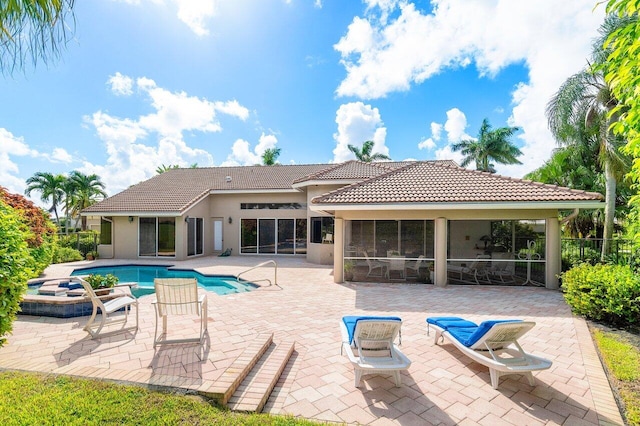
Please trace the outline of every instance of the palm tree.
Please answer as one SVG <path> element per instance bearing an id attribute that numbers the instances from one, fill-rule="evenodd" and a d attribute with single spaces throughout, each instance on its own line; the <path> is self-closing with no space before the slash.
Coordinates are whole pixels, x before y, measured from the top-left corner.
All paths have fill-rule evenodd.
<path id="1" fill-rule="evenodd" d="M 167 171 L 180 168 L 179 164 L 169 165 L 162 164 L 162 165 L 156 168 L 156 173 L 161 174 Z M 195 163 L 195 167 L 192 164 L 191 168 L 197 168 L 197 163 Z"/>
<path id="2" fill-rule="evenodd" d="M 461 141 L 452 145 L 451 149 L 455 152 L 459 151 L 465 156 L 461 164 L 464 167 L 468 166 L 474 160 L 476 165 L 476 170 L 494 173 L 496 172 L 494 164 L 491 161 L 502 164 L 523 164 L 516 158 L 523 153 L 509 139 L 521 128 L 515 127 L 503 127 L 493 130 L 487 118 L 482 121 L 477 140 L 471 139 Z"/>
<path id="3" fill-rule="evenodd" d="M 27 185 L 28 185 L 25 191 L 25 195 L 30 196 L 33 191 L 40 192 L 42 201 L 46 203 L 51 202 L 51 207 L 48 212 L 54 212 L 56 219 L 56 224 L 59 225 L 58 207 L 64 196 L 64 186 L 67 178 L 61 174 L 54 175 L 54 174 L 46 172 L 38 172 L 26 180 Z"/>
<path id="4" fill-rule="evenodd" d="M 78 171 L 73 171 L 70 175 L 69 179 L 72 184 L 73 191 L 71 199 L 71 213 L 74 215 L 79 215 L 82 210 L 96 203 L 101 198 L 106 198 L 107 196 L 106 192 L 104 191 L 105 185 L 96 174 L 86 175 Z M 86 217 L 83 216 L 81 220 L 81 229 L 86 231 Z"/>
<path id="5" fill-rule="evenodd" d="M 353 145 L 349 144 L 348 148 L 356 157 L 359 161 L 366 162 L 373 162 L 379 160 L 391 160 L 390 156 L 380 153 L 372 153 L 374 145 L 374 142 L 370 140 L 364 142 L 361 149 Z"/>
<path id="6" fill-rule="evenodd" d="M 267 148 L 262 155 L 263 165 L 269 166 L 274 165 L 281 152 L 281 148 Z"/>
<path id="7" fill-rule="evenodd" d="M 74 19 L 73 14 L 74 0 L 13 0 L 8 2 L 4 0 L 0 6 L 0 71 L 11 73 L 17 68 L 24 68 L 25 62 L 30 58 L 34 66 L 39 59 L 45 63 L 58 57 L 60 46 L 65 44 L 72 38 Z"/>
<path id="8" fill-rule="evenodd" d="M 619 151 L 626 141 L 610 132 L 610 126 L 618 120 L 618 115 L 609 114 L 618 104 L 603 76 L 601 71 L 594 71 L 594 67 L 589 65 L 586 69 L 568 78 L 548 103 L 546 111 L 549 127 L 557 142 L 563 146 L 575 146 L 590 147 L 604 173 L 605 185 L 605 202 L 602 256 L 603 261 L 609 252 L 610 240 L 613 235 L 616 199 L 616 186 L 630 167 L 629 159 Z M 600 28 L 600 38 L 594 43 L 592 55 L 597 64 L 607 56 L 602 42 L 625 21 L 615 16 L 608 16 Z"/>

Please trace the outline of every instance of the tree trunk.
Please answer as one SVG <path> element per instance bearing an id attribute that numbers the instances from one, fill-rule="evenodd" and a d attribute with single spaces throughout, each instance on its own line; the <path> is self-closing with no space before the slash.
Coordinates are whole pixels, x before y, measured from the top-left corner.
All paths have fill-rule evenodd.
<path id="1" fill-rule="evenodd" d="M 603 239 L 602 251 L 601 256 L 601 260 L 604 261 L 610 252 L 611 240 L 613 235 L 613 231 L 615 212 L 616 190 L 616 180 L 611 167 L 609 163 L 605 163 L 605 207 L 604 214 L 605 218 L 604 222 Z"/>

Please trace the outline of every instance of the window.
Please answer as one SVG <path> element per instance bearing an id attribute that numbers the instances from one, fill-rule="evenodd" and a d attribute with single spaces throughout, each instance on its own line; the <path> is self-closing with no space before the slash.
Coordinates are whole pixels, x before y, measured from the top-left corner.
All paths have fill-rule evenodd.
<path id="1" fill-rule="evenodd" d="M 144 257 L 175 257 L 175 218 L 139 217 L 139 256 Z"/>
<path id="2" fill-rule="evenodd" d="M 306 254 L 307 219 L 241 219 L 241 253 L 274 254 Z"/>
<path id="3" fill-rule="evenodd" d="M 315 243 L 322 243 L 323 239 L 327 239 L 327 234 L 334 235 L 334 217 L 311 217 L 311 237 L 310 242 Z M 330 240 L 333 242 L 333 239 Z"/>
<path id="4" fill-rule="evenodd" d="M 241 203 L 241 210 L 262 209 L 269 209 L 273 210 L 284 209 L 290 210 L 293 209 L 297 210 L 302 209 L 307 209 L 306 203 Z"/>
<path id="5" fill-rule="evenodd" d="M 101 217 L 100 228 L 100 244 L 108 245 L 112 244 L 112 217 Z"/>
<path id="6" fill-rule="evenodd" d="M 191 218 L 191 217 L 187 219 L 187 256 L 199 255 L 203 253 L 203 235 L 204 231 L 203 226 L 203 218 Z"/>

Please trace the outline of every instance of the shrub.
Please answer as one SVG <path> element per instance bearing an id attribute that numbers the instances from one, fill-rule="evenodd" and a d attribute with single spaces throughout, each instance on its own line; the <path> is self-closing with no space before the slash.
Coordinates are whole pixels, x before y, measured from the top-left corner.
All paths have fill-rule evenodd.
<path id="1" fill-rule="evenodd" d="M 66 247 L 56 247 L 53 257 L 53 263 L 63 263 L 83 260 L 82 254 L 77 250 L 72 248 Z"/>
<path id="2" fill-rule="evenodd" d="M 119 278 L 112 274 L 106 274 L 105 276 L 98 274 L 91 274 L 84 279 L 90 284 L 93 289 L 104 288 L 111 288 L 115 286 L 119 282 Z"/>
<path id="3" fill-rule="evenodd" d="M 49 218 L 48 214 L 21 195 L 8 193 L 6 189 L 0 186 L 0 200 L 2 200 L 18 214 L 22 223 L 27 226 L 29 231 L 26 236 L 26 240 L 32 263 L 31 267 L 33 277 L 39 276 L 44 270 L 48 266 L 52 263 L 52 259 L 55 247 L 57 243 L 56 234 L 56 228 Z"/>
<path id="4" fill-rule="evenodd" d="M 29 252 L 27 241 L 31 234 L 18 213 L 12 208 L 0 200 L 0 347 L 6 342 L 3 336 L 12 331 L 12 324 L 19 309 L 19 303 L 27 287 L 27 281 L 33 273 L 31 266 L 34 262 Z"/>
<path id="5" fill-rule="evenodd" d="M 640 323 L 640 277 L 634 273 L 630 267 L 617 265 L 597 265 L 581 264 L 562 274 L 563 289 L 565 299 L 574 312 L 587 318 L 622 326 L 636 325 Z"/>

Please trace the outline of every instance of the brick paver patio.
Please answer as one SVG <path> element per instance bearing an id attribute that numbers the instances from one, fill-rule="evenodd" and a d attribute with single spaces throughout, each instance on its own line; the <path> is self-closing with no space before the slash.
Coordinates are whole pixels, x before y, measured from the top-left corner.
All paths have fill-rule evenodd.
<path id="1" fill-rule="evenodd" d="M 135 334 L 123 334 L 92 341 L 82 329 L 88 317 L 62 319 L 28 316 L 19 316 L 6 346 L 0 349 L 0 368 L 94 377 L 161 386 L 177 386 L 197 390 L 209 388 L 257 336 L 273 332 L 275 342 L 296 340 L 296 350 L 264 410 L 271 413 L 285 413 L 318 420 L 371 425 L 527 425 L 560 424 L 568 425 L 623 424 L 584 320 L 572 315 L 559 292 L 529 287 L 453 286 L 445 288 L 416 284 L 334 284 L 331 267 L 310 264 L 300 259 L 278 258 L 278 285 L 242 294 L 222 296 L 209 293 L 209 339 L 204 348 L 194 345 L 174 345 L 153 349 L 154 315 L 150 295 L 140 298 L 140 330 Z M 534 373 L 536 385 L 532 387 L 520 376 L 502 377 L 498 391 L 491 388 L 488 369 L 472 362 L 449 344 L 435 346 L 426 332 L 425 317 L 440 315 L 460 316 L 476 321 L 497 318 L 518 318 L 536 321 L 538 325 L 520 341 L 527 351 L 552 359 L 554 364 L 550 370 Z M 402 387 L 396 388 L 390 376 L 364 376 L 362 388 L 354 388 L 354 373 L 346 357 L 340 355 L 339 320 L 348 314 L 397 315 L 403 319 L 402 350 L 413 362 L 409 370 L 402 375 Z M 260 257 L 233 256 L 225 258 L 210 257 L 174 264 L 212 274 L 235 274 L 267 259 Z M 67 276 L 74 266 L 88 264 L 112 264 L 118 261 L 100 260 L 69 265 L 54 265 L 46 271 L 48 277 Z M 186 333 L 197 333 L 199 323 L 189 320 L 180 325 Z M 255 278 L 272 275 L 272 270 L 266 268 L 253 272 Z"/>

